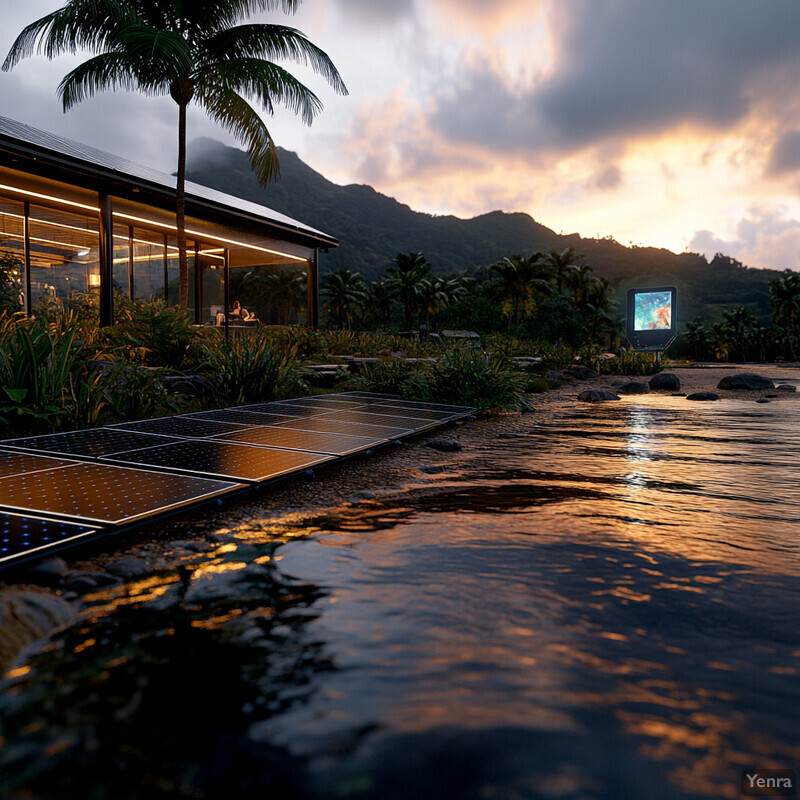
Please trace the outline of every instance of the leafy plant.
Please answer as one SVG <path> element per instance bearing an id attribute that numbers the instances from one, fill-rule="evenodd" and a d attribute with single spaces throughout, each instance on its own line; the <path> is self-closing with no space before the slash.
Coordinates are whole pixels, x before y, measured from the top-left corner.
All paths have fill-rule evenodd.
<path id="1" fill-rule="evenodd" d="M 165 412 L 174 412 L 179 410 L 179 406 L 174 396 L 164 385 L 161 379 L 163 370 L 143 367 L 134 363 L 122 363 L 109 374 L 104 393 L 104 397 L 116 416 L 124 421 L 157 416 Z"/>

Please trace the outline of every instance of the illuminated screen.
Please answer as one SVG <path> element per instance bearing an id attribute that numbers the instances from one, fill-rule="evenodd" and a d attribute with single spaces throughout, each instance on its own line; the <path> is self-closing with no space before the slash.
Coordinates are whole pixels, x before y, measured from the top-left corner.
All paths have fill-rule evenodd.
<path id="1" fill-rule="evenodd" d="M 634 331 L 641 331 L 663 329 L 670 329 L 672 325 L 672 292 L 646 292 L 634 294 Z"/>

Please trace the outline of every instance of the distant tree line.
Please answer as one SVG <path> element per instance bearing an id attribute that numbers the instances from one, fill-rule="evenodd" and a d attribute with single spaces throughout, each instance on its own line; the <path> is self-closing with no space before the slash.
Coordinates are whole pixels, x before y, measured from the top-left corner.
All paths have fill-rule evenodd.
<path id="1" fill-rule="evenodd" d="M 322 280 L 323 310 L 327 327 L 351 329 L 400 328 L 408 331 L 423 326 L 429 331 L 439 329 L 470 329 L 481 333 L 506 332 L 524 338 L 549 340 L 577 346 L 595 342 L 611 348 L 619 345 L 624 329 L 620 306 L 609 281 L 594 274 L 592 267 L 582 263 L 582 257 L 571 247 L 560 252 L 553 249 L 528 256 L 510 255 L 468 277 L 433 276 L 431 265 L 422 253 L 398 253 L 394 263 L 381 278 L 368 284 L 360 273 L 345 269 L 329 272 Z"/>

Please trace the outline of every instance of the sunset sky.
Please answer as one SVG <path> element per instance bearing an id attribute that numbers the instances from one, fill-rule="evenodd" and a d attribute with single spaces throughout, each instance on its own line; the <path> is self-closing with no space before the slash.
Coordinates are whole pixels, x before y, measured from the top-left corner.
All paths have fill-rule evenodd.
<path id="1" fill-rule="evenodd" d="M 332 57 L 351 91 L 348 97 L 335 96 L 317 76 L 295 70 L 322 98 L 326 110 L 309 129 L 281 109 L 269 125 L 278 142 L 336 183 L 366 183 L 420 211 L 469 217 L 493 210 L 523 211 L 559 232 L 614 238 L 620 242 L 730 255 L 751 266 L 800 269 L 800 6 L 797 0 L 320 0 L 306 0 L 294 18 L 275 13 L 271 18 L 300 28 Z M 59 80 L 78 59 L 33 57 L 0 76 L 0 114 L 171 172 L 175 167 L 177 110 L 171 99 L 102 94 L 63 115 L 54 93 Z M 4 56 L 22 26 L 62 5 L 51 0 L 4 1 L 0 46 Z M 233 144 L 235 140 L 196 111 L 189 118 L 190 138 L 208 136 Z"/>

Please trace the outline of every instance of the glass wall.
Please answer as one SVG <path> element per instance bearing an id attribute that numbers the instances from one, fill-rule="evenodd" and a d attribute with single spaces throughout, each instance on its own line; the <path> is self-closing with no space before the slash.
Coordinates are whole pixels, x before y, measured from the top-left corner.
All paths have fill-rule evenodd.
<path id="1" fill-rule="evenodd" d="M 284 257 L 250 249 L 233 247 L 229 250 L 230 294 L 231 303 L 238 299 L 242 307 L 255 314 L 263 325 L 305 325 L 307 320 L 308 284 L 308 262 L 300 259 L 288 261 Z"/>
<path id="2" fill-rule="evenodd" d="M 126 225 L 115 224 L 113 230 L 113 285 L 115 294 L 121 294 L 130 298 L 133 292 L 132 283 L 132 274 L 130 269 L 131 237 L 131 229 Z"/>
<path id="3" fill-rule="evenodd" d="M 71 306 L 88 305 L 98 306 L 100 281 L 99 256 L 99 220 L 97 216 L 88 216 L 31 204 L 29 212 L 29 227 L 31 304 L 33 308 L 40 302 L 56 298 Z"/>
<path id="4" fill-rule="evenodd" d="M 178 241 L 176 236 L 167 236 L 167 304 L 175 306 L 179 301 L 179 278 L 180 278 Z M 186 243 L 188 268 L 188 297 L 187 312 L 192 320 L 194 319 L 196 302 L 195 265 L 196 243 L 189 238 Z M 201 317 L 201 322 L 205 321 Z"/>
<path id="5" fill-rule="evenodd" d="M 133 228 L 133 298 L 139 301 L 148 302 L 165 298 L 166 283 L 165 238 L 163 234 L 138 228 Z"/>
<path id="6" fill-rule="evenodd" d="M 22 203 L 0 198 L 0 311 L 7 310 L 14 312 L 22 310 L 24 306 L 24 207 Z"/>

